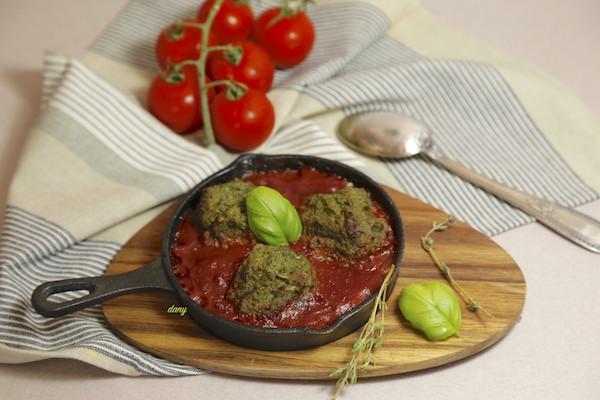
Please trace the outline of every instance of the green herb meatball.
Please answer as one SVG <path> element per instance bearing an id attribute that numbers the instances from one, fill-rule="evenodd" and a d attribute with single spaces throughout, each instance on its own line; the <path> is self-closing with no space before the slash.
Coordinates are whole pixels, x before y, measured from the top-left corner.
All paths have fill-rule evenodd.
<path id="1" fill-rule="evenodd" d="M 337 192 L 329 194 L 316 194 L 309 199 L 302 210 L 302 220 L 305 232 L 309 235 L 313 245 L 327 247 L 344 256 L 360 256 L 377 249 L 383 244 L 389 226 L 384 219 L 375 216 L 372 210 L 372 202 L 366 190 L 353 187 L 347 187 Z"/>
<path id="2" fill-rule="evenodd" d="M 288 303 L 297 299 L 308 293 L 315 284 L 315 281 L 311 264 L 305 257 L 286 246 L 276 246 L 257 244 L 240 266 L 228 291 L 227 298 L 235 303 L 239 312 L 253 315 L 274 313 L 282 310 Z"/>
<path id="3" fill-rule="evenodd" d="M 212 186 L 204 189 L 199 205 L 200 215 L 200 221 L 202 228 L 210 232 L 216 239 L 238 239 L 245 235 L 248 231 L 245 200 L 247 195 L 254 187 L 253 183 L 246 182 L 240 179 L 235 179 L 226 183 Z"/>

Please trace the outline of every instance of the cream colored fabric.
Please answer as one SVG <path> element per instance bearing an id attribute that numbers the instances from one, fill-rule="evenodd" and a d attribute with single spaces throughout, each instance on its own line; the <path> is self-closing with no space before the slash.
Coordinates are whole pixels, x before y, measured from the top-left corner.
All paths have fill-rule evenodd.
<path id="1" fill-rule="evenodd" d="M 11 190 L 10 202 L 38 215 L 42 215 L 48 220 L 58 222 L 66 229 L 78 238 L 88 238 L 96 232 L 86 231 L 86 227 L 96 226 L 98 218 L 107 219 L 110 226 L 122 220 L 124 212 L 128 210 L 154 206 L 155 199 L 147 193 L 130 186 L 124 186 L 99 174 L 82 161 L 51 136 L 35 130 L 26 151 L 22 157 L 21 166 L 16 173 Z M 79 187 L 80 197 L 72 197 L 72 187 Z M 103 198 L 103 202 L 91 202 L 90 197 Z M 48 196 L 56 197 L 56 201 L 48 202 Z"/>

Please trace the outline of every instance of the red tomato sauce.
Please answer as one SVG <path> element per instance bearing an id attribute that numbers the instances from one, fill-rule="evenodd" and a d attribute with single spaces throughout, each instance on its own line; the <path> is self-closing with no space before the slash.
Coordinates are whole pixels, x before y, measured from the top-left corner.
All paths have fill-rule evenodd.
<path id="1" fill-rule="evenodd" d="M 172 263 L 175 274 L 183 288 L 190 297 L 205 309 L 233 321 L 254 326 L 274 328 L 287 328 L 306 327 L 316 329 L 326 328 L 338 318 L 364 301 L 378 290 L 395 258 L 395 240 L 390 226 L 383 247 L 369 254 L 345 260 L 345 264 L 327 257 L 328 249 L 313 248 L 304 235 L 295 243 L 290 246 L 293 250 L 304 255 L 312 263 L 317 283 L 310 294 L 290 303 L 277 314 L 254 316 L 236 312 L 236 305 L 226 298 L 226 293 L 239 265 L 250 252 L 256 242 L 251 237 L 236 243 L 217 243 L 199 231 L 188 221 L 184 220 L 177 235 L 176 243 L 171 247 Z M 318 193 L 331 193 L 349 185 L 347 181 L 335 175 L 320 172 L 310 168 L 305 168 L 298 170 L 274 171 L 248 174 L 244 179 L 258 185 L 269 186 L 279 191 L 299 209 L 307 198 Z M 373 201 L 373 210 L 376 215 L 385 218 L 389 226 L 389 219 L 379 204 Z"/>

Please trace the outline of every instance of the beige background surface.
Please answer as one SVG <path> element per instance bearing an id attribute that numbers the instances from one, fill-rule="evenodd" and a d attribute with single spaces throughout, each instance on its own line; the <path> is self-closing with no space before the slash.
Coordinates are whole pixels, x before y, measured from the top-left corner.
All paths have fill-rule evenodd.
<path id="1" fill-rule="evenodd" d="M 536 223 L 495 237 L 521 265 L 528 283 L 528 297 L 522 320 L 508 337 L 485 353 L 451 366 L 409 375 L 365 381 L 345 392 L 344 399 L 376 398 L 429 399 L 595 399 L 600 398 L 600 336 L 600 298 L 597 287 L 600 282 L 600 256 L 586 252 L 551 233 Z M 527 60 L 551 73 L 574 90 L 595 113 L 600 116 L 600 53 L 598 49 L 600 6 L 599 0 L 578 0 L 569 2 L 558 0 L 421 0 L 425 6 L 457 27 Z M 0 204 L 4 201 L 7 186 L 20 146 L 36 115 L 41 83 L 41 63 L 44 49 L 53 49 L 74 55 L 79 54 L 125 4 L 125 0 L 40 0 L 36 1 L 0 0 Z M 215 374 L 185 378 L 130 378 L 113 375 L 75 361 L 52 360 L 20 365 L 0 365 L 1 399 L 37 398 L 60 399 L 82 398 L 91 399 L 113 398 L 154 399 L 189 397 L 204 399 L 327 399 L 331 392 L 331 384 L 317 382 L 298 383 L 237 378 Z M 580 209 L 600 219 L 600 201 Z"/>

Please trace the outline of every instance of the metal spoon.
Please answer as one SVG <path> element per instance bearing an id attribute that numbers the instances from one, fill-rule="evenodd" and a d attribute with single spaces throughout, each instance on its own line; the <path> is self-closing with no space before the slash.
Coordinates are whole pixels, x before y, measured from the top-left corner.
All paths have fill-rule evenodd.
<path id="1" fill-rule="evenodd" d="M 600 222 L 586 215 L 553 202 L 511 188 L 475 172 L 462 164 L 447 157 L 433 146 L 432 134 L 429 128 L 421 122 L 404 114 L 393 112 L 377 112 L 351 115 L 343 119 L 338 127 L 337 133 L 340 140 L 353 150 L 371 156 L 394 158 L 406 158 L 421 154 L 455 174 L 536 218 L 540 222 L 577 244 L 591 251 L 600 253 Z"/>

